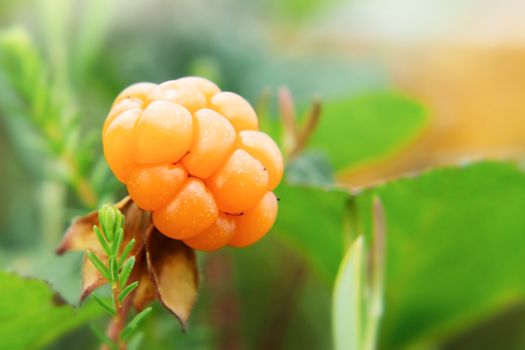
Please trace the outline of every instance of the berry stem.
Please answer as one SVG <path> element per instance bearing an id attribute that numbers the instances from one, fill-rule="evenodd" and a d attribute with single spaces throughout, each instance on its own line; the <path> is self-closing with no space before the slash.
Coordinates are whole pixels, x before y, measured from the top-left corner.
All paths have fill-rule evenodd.
<path id="1" fill-rule="evenodd" d="M 283 133 L 283 145 L 285 150 L 285 154 L 288 159 L 291 159 L 295 157 L 303 151 L 316 128 L 319 122 L 321 115 L 321 102 L 318 97 L 314 100 L 306 118 L 304 125 L 301 127 L 298 123 L 296 115 L 295 107 L 293 98 L 289 89 L 285 87 L 279 88 L 278 99 L 280 113 L 283 123 L 284 128 Z"/>
<path id="2" fill-rule="evenodd" d="M 109 339 L 113 341 L 114 344 L 116 344 L 119 350 L 126 350 L 127 346 L 125 342 L 121 340 L 120 336 L 124 327 L 128 314 L 130 307 L 130 298 L 125 299 L 122 303 L 121 301 L 120 303 L 119 296 L 121 292 L 120 282 L 118 280 L 112 283 L 112 296 L 115 309 L 115 316 L 111 320 L 107 328 L 107 335 Z M 104 350 L 111 350 L 105 345 L 101 348 Z"/>
<path id="3" fill-rule="evenodd" d="M 115 324 L 114 328 L 118 330 L 117 334 L 113 334 L 112 340 L 117 343 L 120 350 L 124 350 L 126 345 L 122 343 L 119 336 L 123 327 L 123 323 L 122 321 L 123 317 L 122 312 L 123 309 L 118 297 L 120 293 L 119 281 L 113 283 L 112 290 L 113 300 L 115 307 L 116 314 L 111 322 Z"/>

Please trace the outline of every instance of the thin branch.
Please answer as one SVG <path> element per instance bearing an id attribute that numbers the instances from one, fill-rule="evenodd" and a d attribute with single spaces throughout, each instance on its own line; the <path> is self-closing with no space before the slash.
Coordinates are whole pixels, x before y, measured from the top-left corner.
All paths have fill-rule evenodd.
<path id="1" fill-rule="evenodd" d="M 297 141 L 298 135 L 296 116 L 295 108 L 293 98 L 290 91 L 287 87 L 281 87 L 278 92 L 278 98 L 280 114 L 283 121 L 284 128 L 283 141 L 284 146 L 285 150 L 285 154 L 289 154 L 292 149 L 294 148 Z"/>
<path id="2" fill-rule="evenodd" d="M 134 294 L 133 291 L 121 304 L 117 296 L 121 293 L 116 291 L 118 290 L 112 288 L 112 294 L 114 302 L 116 306 L 116 316 L 112 318 L 111 322 L 108 325 L 106 333 L 108 337 L 113 343 L 117 344 L 119 350 L 126 350 L 126 344 L 120 340 L 120 335 L 125 325 L 125 321 L 128 317 L 129 312 L 131 308 L 133 298 L 130 296 Z M 101 348 L 103 350 L 112 350 L 106 345 L 102 345 Z"/>
<path id="3" fill-rule="evenodd" d="M 300 131 L 298 135 L 294 146 L 288 155 L 289 159 L 294 157 L 303 151 L 311 137 L 317 126 L 319 122 L 321 115 L 322 109 L 322 105 L 320 99 L 316 98 L 313 102 L 306 120 L 304 127 Z"/>

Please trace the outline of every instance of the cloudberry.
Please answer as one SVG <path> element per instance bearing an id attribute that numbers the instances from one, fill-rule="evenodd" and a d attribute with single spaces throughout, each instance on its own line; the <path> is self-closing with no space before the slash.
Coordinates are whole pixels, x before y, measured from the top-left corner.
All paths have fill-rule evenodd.
<path id="1" fill-rule="evenodd" d="M 104 154 L 111 169 L 117 178 L 127 186 L 130 196 L 140 208 L 152 212 L 152 220 L 157 229 L 166 236 L 183 241 L 192 248 L 205 251 L 212 251 L 227 246 L 244 247 L 255 243 L 269 231 L 277 216 L 277 200 L 272 190 L 276 188 L 283 175 L 283 160 L 279 148 L 269 136 L 259 131 L 256 113 L 245 99 L 233 92 L 222 92 L 212 81 L 197 77 L 186 77 L 158 84 L 140 83 L 129 86 L 118 95 L 104 123 L 103 132 Z"/>

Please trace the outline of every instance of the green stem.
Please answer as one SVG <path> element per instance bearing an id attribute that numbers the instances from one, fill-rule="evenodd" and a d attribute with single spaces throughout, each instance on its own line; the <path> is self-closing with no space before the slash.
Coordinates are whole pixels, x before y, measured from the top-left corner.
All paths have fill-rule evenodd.
<path id="1" fill-rule="evenodd" d="M 127 315 L 125 315 L 123 311 L 123 307 L 119 299 L 119 297 L 121 290 L 119 281 L 118 280 L 112 283 L 112 293 L 113 301 L 115 309 L 115 315 L 112 320 L 109 326 L 108 331 L 108 335 L 113 342 L 117 345 L 119 350 L 126 350 L 126 344 L 120 339 L 120 335 L 122 330 L 124 326 L 124 322 Z"/>
<path id="2" fill-rule="evenodd" d="M 132 298 L 127 298 L 122 302 L 120 302 L 119 297 L 122 289 L 119 282 L 112 282 L 112 295 L 114 306 L 115 312 L 115 316 L 111 320 L 108 325 L 106 333 L 109 339 L 116 345 L 119 350 L 126 350 L 127 346 L 126 342 L 121 340 L 121 334 L 126 322 L 131 305 Z M 103 350 L 111 350 L 108 346 L 104 345 L 100 348 Z"/>

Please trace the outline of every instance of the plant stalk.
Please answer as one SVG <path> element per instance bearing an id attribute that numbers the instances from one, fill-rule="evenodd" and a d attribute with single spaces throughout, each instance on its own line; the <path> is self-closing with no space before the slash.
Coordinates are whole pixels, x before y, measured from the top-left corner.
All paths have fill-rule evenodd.
<path id="1" fill-rule="evenodd" d="M 120 336 L 125 325 L 131 305 L 132 298 L 127 298 L 122 302 L 120 302 L 119 297 L 121 290 L 119 281 L 117 281 L 112 283 L 112 295 L 115 311 L 115 316 L 113 317 L 108 325 L 106 333 L 109 339 L 117 346 L 118 350 L 127 350 L 127 344 L 121 340 Z M 102 345 L 101 350 L 112 350 L 106 345 Z"/>

